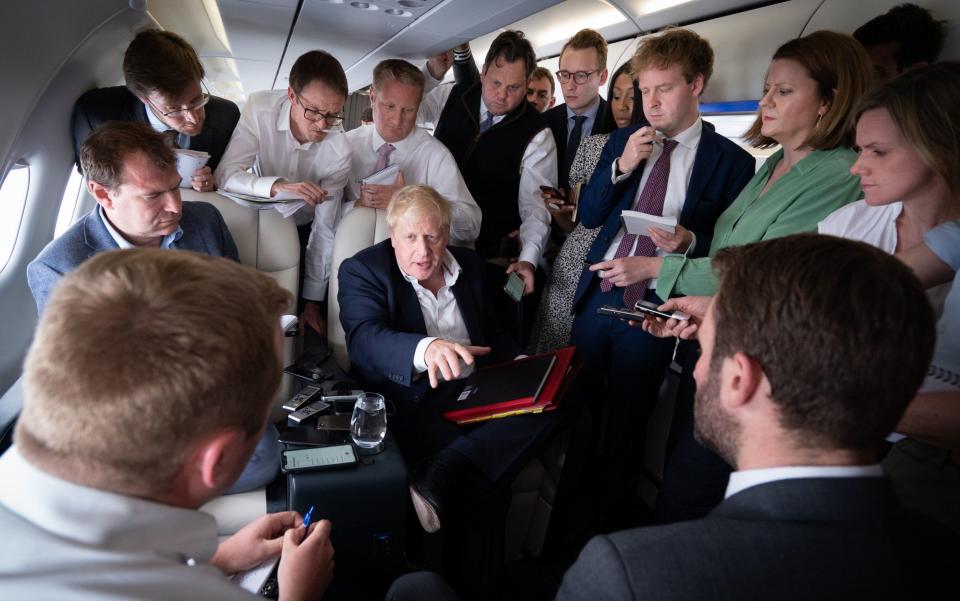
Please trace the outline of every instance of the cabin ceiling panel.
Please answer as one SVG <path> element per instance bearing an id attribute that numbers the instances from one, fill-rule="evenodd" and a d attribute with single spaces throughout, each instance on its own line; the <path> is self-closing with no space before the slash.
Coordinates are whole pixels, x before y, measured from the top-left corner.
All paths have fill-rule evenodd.
<path id="1" fill-rule="evenodd" d="M 297 0 L 218 0 L 218 5 L 245 96 L 257 90 L 271 89 L 282 58 L 287 37 L 296 14 Z"/>

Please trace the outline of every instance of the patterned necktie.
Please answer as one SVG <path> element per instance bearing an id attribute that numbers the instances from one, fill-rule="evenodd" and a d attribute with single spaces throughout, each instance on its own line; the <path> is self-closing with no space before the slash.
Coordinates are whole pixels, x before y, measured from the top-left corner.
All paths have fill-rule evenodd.
<path id="1" fill-rule="evenodd" d="M 677 141 L 668 139 L 663 142 L 663 150 L 650 172 L 643 189 L 633 209 L 649 214 L 660 216 L 662 213 L 670 170 L 670 155 L 677 145 Z M 628 257 L 636 241 L 636 247 L 632 256 L 656 256 L 656 247 L 649 236 L 639 236 L 625 232 L 614 255 L 614 259 Z M 646 280 L 626 287 L 623 298 L 624 306 L 632 308 L 638 300 L 642 298 L 646 290 Z M 602 292 L 609 292 L 613 287 L 613 283 L 605 279 L 600 282 Z"/>
<path id="2" fill-rule="evenodd" d="M 493 117 L 494 119 L 493 113 L 487 112 L 487 116 L 485 120 L 480 124 L 479 132 L 483 133 L 489 129 L 493 124 Z"/>
<path id="3" fill-rule="evenodd" d="M 390 154 L 396 149 L 391 143 L 383 143 L 377 151 L 378 160 L 373 172 L 374 174 L 386 168 Z"/>
<path id="4" fill-rule="evenodd" d="M 163 131 L 163 135 L 167 145 L 174 149 L 178 149 L 182 147 L 179 143 L 179 132 L 176 130 L 171 129 Z"/>
<path id="5" fill-rule="evenodd" d="M 567 143 L 565 156 L 564 171 L 562 175 L 568 176 L 570 168 L 576 155 L 579 146 L 582 140 L 583 128 L 583 124 L 587 118 L 586 116 L 572 116 L 575 123 L 569 135 Z"/>

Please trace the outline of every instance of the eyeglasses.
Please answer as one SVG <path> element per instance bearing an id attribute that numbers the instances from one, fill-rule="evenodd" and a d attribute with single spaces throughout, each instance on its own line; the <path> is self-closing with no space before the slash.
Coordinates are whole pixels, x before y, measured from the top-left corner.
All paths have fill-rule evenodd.
<path id="1" fill-rule="evenodd" d="M 315 122 L 315 121 L 324 120 L 327 125 L 334 126 L 341 124 L 344 119 L 344 114 L 339 114 L 325 113 L 316 109 L 308 108 L 304 106 L 299 95 L 297 95 L 296 98 L 298 105 L 304 110 L 304 116 L 307 120 Z"/>
<path id="2" fill-rule="evenodd" d="M 564 84 L 568 83 L 572 76 L 575 83 L 579 85 L 586 83 L 591 75 L 600 71 L 600 69 L 595 69 L 597 70 L 571 72 L 564 70 L 557 71 L 555 74 L 560 83 Z"/>
<path id="3" fill-rule="evenodd" d="M 210 95 L 208 92 L 204 91 L 201 95 L 200 99 L 189 106 L 169 111 L 162 111 L 148 96 L 147 101 L 155 110 L 160 115 L 164 117 L 183 117 L 185 114 L 197 111 L 210 102 Z"/>

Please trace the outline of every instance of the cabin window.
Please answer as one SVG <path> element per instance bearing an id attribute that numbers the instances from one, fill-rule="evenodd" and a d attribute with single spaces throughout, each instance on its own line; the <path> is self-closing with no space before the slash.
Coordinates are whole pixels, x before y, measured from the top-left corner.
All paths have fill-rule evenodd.
<path id="1" fill-rule="evenodd" d="M 5 268 L 12 254 L 19 231 L 29 185 L 29 166 L 23 162 L 17 162 L 6 175 L 0 187 L 0 272 Z"/>
<path id="2" fill-rule="evenodd" d="M 81 196 L 83 177 L 76 166 L 74 166 L 64 192 L 62 199 L 55 229 L 54 238 L 58 237 L 70 227 L 74 221 L 74 215 Z"/>

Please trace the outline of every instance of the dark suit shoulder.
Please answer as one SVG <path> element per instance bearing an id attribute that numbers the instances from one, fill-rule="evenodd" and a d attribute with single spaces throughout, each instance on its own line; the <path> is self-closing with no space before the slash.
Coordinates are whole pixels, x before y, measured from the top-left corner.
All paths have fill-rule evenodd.
<path id="1" fill-rule="evenodd" d="M 206 108 L 206 123 L 213 125 L 220 129 L 224 130 L 228 138 L 232 133 L 241 115 L 239 108 L 234 102 L 217 96 L 211 96 Z"/>
<path id="2" fill-rule="evenodd" d="M 484 260 L 474 250 L 463 247 L 448 246 L 448 249 L 464 270 L 473 273 L 482 273 Z"/>
<path id="3" fill-rule="evenodd" d="M 139 99 L 124 86 L 113 86 L 115 87 L 98 88 L 90 90 L 81 95 L 76 102 L 76 110 L 82 112 L 86 118 L 99 125 L 111 120 L 135 121 L 142 122 L 145 118 L 145 109 Z"/>
<path id="4" fill-rule="evenodd" d="M 756 160 L 742 147 L 723 135 L 716 133 L 712 127 L 707 127 L 705 122 L 701 134 L 701 140 L 711 140 L 717 147 L 720 152 L 724 154 L 729 154 L 732 160 L 747 161 L 752 163 Z"/>

